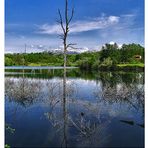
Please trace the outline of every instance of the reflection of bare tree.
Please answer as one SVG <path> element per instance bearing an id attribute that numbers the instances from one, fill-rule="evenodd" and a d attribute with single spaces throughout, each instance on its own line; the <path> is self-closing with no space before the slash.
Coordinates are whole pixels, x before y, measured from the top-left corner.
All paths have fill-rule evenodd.
<path id="1" fill-rule="evenodd" d="M 99 145 L 104 139 L 102 141 L 101 135 L 102 137 L 104 126 L 104 122 L 102 125 L 100 121 L 91 121 L 91 119 L 87 119 L 87 113 L 81 112 L 80 112 L 78 116 L 73 117 L 73 116 L 69 110 L 68 111 L 69 106 L 77 105 L 77 107 L 88 109 L 91 111 L 98 117 L 98 106 L 92 103 L 85 101 L 74 99 L 72 94 L 76 94 L 77 90 L 75 84 L 69 80 L 66 80 L 66 76 L 64 81 L 63 79 L 63 86 L 61 82 L 47 82 L 46 86 L 47 86 L 49 93 L 47 102 L 50 106 L 50 112 L 45 113 L 45 115 L 49 120 L 51 124 L 55 129 L 56 133 L 58 132 L 62 139 L 61 140 L 61 146 L 64 147 L 68 147 L 69 140 L 71 139 L 70 135 L 68 134 L 71 129 L 75 129 L 77 133 L 77 135 L 76 139 L 80 139 L 78 141 L 79 143 L 83 142 L 82 143 L 87 145 L 88 143 L 93 142 L 93 145 L 99 138 L 99 143 L 96 145 Z M 62 111 L 61 113 L 60 113 L 55 110 L 59 107 L 60 109 L 61 107 Z M 61 104 L 62 106 L 60 107 L 60 102 L 62 102 Z M 65 87 L 65 88 L 62 87 L 66 86 Z"/>
<path id="2" fill-rule="evenodd" d="M 46 116 L 49 120 L 53 127 L 56 131 L 56 133 L 58 132 L 62 137 L 61 141 L 62 145 L 62 147 L 66 147 L 70 141 L 71 140 L 73 139 L 77 141 L 78 145 L 85 146 L 90 145 L 90 143 L 94 145 L 97 143 L 96 145 L 100 145 L 102 141 L 103 142 L 106 142 L 104 141 L 109 137 L 104 136 L 104 131 L 103 130 L 105 129 L 106 123 L 102 123 L 102 125 L 98 120 L 94 121 L 90 119 L 86 119 L 88 118 L 87 113 L 86 114 L 82 112 L 77 116 L 73 117 L 67 110 L 64 110 L 65 108 L 67 109 L 67 106 L 63 106 L 63 111 L 63 115 L 55 112 L 49 112 L 45 114 Z M 76 134 L 74 137 L 69 137 L 72 136 L 68 134 L 71 129 L 75 130 Z M 70 102 L 68 103 L 74 103 L 72 102 L 68 101 Z M 104 137 L 105 137 L 107 138 L 105 139 Z"/>
<path id="3" fill-rule="evenodd" d="M 61 94 L 61 83 L 59 82 L 48 82 L 48 80 L 46 84 L 47 90 L 47 94 L 44 95 L 44 100 L 42 100 L 49 104 L 51 108 L 53 108 L 57 105 L 56 104 L 60 102 Z"/>
<path id="4" fill-rule="evenodd" d="M 5 83 L 5 94 L 8 98 L 10 101 L 14 101 L 19 103 L 25 106 L 28 105 L 32 104 L 35 99 L 39 96 L 41 87 L 41 84 L 37 82 L 30 80 L 29 80 L 25 78 L 16 79 L 6 78 Z"/>
<path id="5" fill-rule="evenodd" d="M 124 101 L 122 102 L 127 102 L 134 107 L 135 102 L 138 106 L 139 103 L 144 103 L 144 86 L 142 85 L 135 85 L 133 84 L 127 85 L 124 83 L 120 84 L 113 86 L 115 87 L 110 87 L 110 84 L 105 84 L 107 85 L 103 87 L 101 91 L 100 88 L 95 91 L 95 93 L 94 93 L 97 98 L 102 99 L 107 102 L 110 103 L 120 102 Z"/>
<path id="6" fill-rule="evenodd" d="M 15 105 L 11 111 L 11 118 L 13 118 L 13 122 L 15 122 L 18 109 L 20 104 L 24 107 L 31 105 L 36 99 L 39 96 L 40 92 L 41 85 L 38 83 L 34 81 L 26 79 L 24 77 L 19 79 L 9 78 L 5 78 L 5 94 L 7 100 L 18 103 Z M 14 131 L 16 130 L 11 127 L 11 124 L 6 123 L 6 130 L 11 132 L 12 133 L 16 132 Z"/>
<path id="7" fill-rule="evenodd" d="M 121 81 L 114 84 L 110 85 L 110 81 L 105 82 L 104 79 L 104 85 L 100 87 L 101 82 L 97 84 L 97 87 L 94 93 L 97 100 L 92 101 L 85 99 L 77 99 L 77 87 L 75 83 L 71 79 L 67 79 L 65 75 L 63 80 L 56 78 L 48 81 L 40 80 L 36 79 L 35 81 L 30 79 L 24 78 L 18 79 L 10 78 L 6 78 L 6 91 L 5 93 L 8 99 L 28 106 L 36 100 L 35 98 L 39 98 L 43 105 L 48 105 L 48 110 L 45 114 L 55 132 L 52 132 L 59 138 L 61 139 L 56 141 L 60 141 L 60 147 L 66 147 L 71 146 L 71 141 L 77 140 L 74 142 L 77 143 L 76 147 L 84 146 L 82 147 L 100 146 L 101 148 L 101 144 L 107 141 L 109 137 L 107 136 L 106 131 L 106 127 L 109 123 L 112 116 L 106 117 L 108 114 L 108 106 L 114 107 L 114 103 L 115 104 L 125 103 L 127 108 L 136 111 L 142 108 L 144 112 L 144 87 L 141 82 L 137 84 L 131 83 L 125 83 Z M 135 124 L 135 121 L 123 119 L 121 118 L 120 122 L 128 124 Z M 143 123 L 138 123 L 140 127 L 144 127 Z M 53 135 L 50 132 L 50 140 Z M 105 103 L 108 105 L 107 107 L 103 104 Z M 116 109 L 111 109 L 116 112 Z M 71 134 L 72 130 L 75 132 Z M 38 96 L 42 95 L 42 97 Z"/>
<path id="8" fill-rule="evenodd" d="M 135 111 L 135 113 L 139 112 L 141 116 L 142 120 L 141 122 L 145 122 L 143 121 L 144 113 L 144 85 L 142 84 L 136 84 L 132 83 L 127 85 L 128 84 L 122 83 L 118 83 L 118 84 L 111 87 L 109 83 L 105 83 L 107 84 L 101 88 L 103 89 L 97 88 L 94 93 L 96 98 L 98 98 L 98 101 L 102 103 L 103 102 L 107 104 L 108 104 L 112 105 L 117 103 L 118 104 L 126 104 L 126 108 L 124 108 L 124 110 L 127 109 L 127 111 L 131 110 Z M 125 123 L 134 123 L 134 121 L 122 120 L 124 124 Z M 144 123 L 139 123 L 141 124 L 136 124 L 142 127 L 144 126 Z M 116 114 L 118 111 L 119 110 L 116 110 Z"/>

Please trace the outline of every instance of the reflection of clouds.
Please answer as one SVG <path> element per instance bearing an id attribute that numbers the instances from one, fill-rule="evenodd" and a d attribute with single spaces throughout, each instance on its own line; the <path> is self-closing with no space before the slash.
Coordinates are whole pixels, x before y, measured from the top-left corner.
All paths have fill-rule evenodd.
<path id="1" fill-rule="evenodd" d="M 114 105 L 114 110 L 110 109 L 109 113 L 110 113 L 114 116 L 118 113 L 119 109 L 121 111 L 121 107 L 116 104 L 126 103 L 127 105 L 125 106 L 134 107 L 136 110 L 137 106 L 138 106 L 144 102 L 144 86 L 141 84 L 132 84 L 118 83 L 110 88 L 110 83 L 106 83 L 106 85 L 102 86 L 101 83 L 97 84 L 91 80 L 91 84 L 88 86 L 91 87 L 90 91 L 88 90 L 83 89 L 83 86 L 87 86 L 88 82 L 80 79 L 76 79 L 75 81 L 72 79 L 67 79 L 67 83 L 66 81 L 67 86 L 66 95 L 67 93 L 68 101 L 69 105 L 74 105 L 80 108 L 84 108 L 88 110 L 88 112 L 99 112 L 99 109 L 97 109 L 98 105 L 103 111 L 108 110 L 107 107 L 103 107 L 103 102 L 104 102 L 109 105 L 110 104 L 116 105 L 115 107 Z M 16 79 L 6 78 L 6 94 L 9 98 L 10 99 L 16 101 L 22 101 L 33 100 L 33 98 L 37 98 L 39 94 L 43 96 L 41 98 L 42 100 L 42 104 L 45 106 L 58 106 L 62 99 L 63 95 L 63 87 L 62 80 L 57 78 L 47 81 L 48 80 L 30 79 Z M 86 93 L 91 93 L 91 90 L 94 96 L 93 103 L 91 100 L 87 100 L 87 98 L 77 98 L 80 94 L 82 95 L 83 93 L 88 94 Z"/>
<path id="2" fill-rule="evenodd" d="M 106 86 L 103 87 L 101 93 L 98 93 L 98 91 L 95 92 L 96 97 L 102 98 L 105 99 L 105 100 L 110 102 L 111 101 L 115 102 L 118 101 L 123 101 L 127 99 L 131 99 L 136 97 L 136 98 L 140 99 L 144 99 L 144 86 L 142 85 L 136 85 L 132 84 L 126 85 L 125 83 L 119 84 L 116 85 L 111 87 L 109 83 L 107 83 Z"/>
<path id="3" fill-rule="evenodd" d="M 89 115 L 87 113 L 83 115 L 83 113 L 81 113 L 78 115 L 74 117 L 71 115 L 69 111 L 66 113 L 64 119 L 62 116 L 62 111 L 60 115 L 60 113 L 53 111 L 55 112 L 49 112 L 45 113 L 46 118 L 47 118 L 59 136 L 63 134 L 63 128 L 65 125 L 66 124 L 68 132 L 70 130 L 75 130 L 75 132 L 73 136 L 71 137 L 72 136 L 68 134 L 68 139 L 72 139 L 77 141 L 77 145 L 80 146 L 90 146 L 90 142 L 93 145 L 101 145 L 101 144 L 106 142 L 109 137 L 108 136 L 107 137 L 105 131 L 107 123 L 105 122 L 101 123 L 98 121 L 97 120 L 95 121 L 88 119 Z M 105 137 L 106 135 L 106 138 L 101 138 L 104 137 Z M 78 103 L 78 107 L 80 107 Z M 66 122 L 64 121 L 65 119 L 66 121 Z M 61 142 L 62 144 L 62 141 Z"/>
<path id="4" fill-rule="evenodd" d="M 102 124 L 101 125 L 98 121 L 88 120 L 87 117 L 88 116 L 82 115 L 82 112 L 81 115 L 77 117 L 74 118 L 76 119 L 73 119 L 69 117 L 69 121 L 74 128 L 78 131 L 78 133 L 77 137 L 74 138 L 77 138 L 77 146 L 79 147 L 81 146 L 86 147 L 99 146 L 107 141 L 109 137 L 108 136 L 107 137 L 105 132 L 106 126 L 107 123 L 105 122 Z M 102 137 L 106 137 L 107 138 L 102 138 Z"/>
<path id="5" fill-rule="evenodd" d="M 107 135 L 106 126 L 108 126 L 113 118 L 119 115 L 124 118 L 127 113 L 128 117 L 130 113 L 129 109 L 137 109 L 143 107 L 144 101 L 144 88 L 143 84 L 135 83 L 125 83 L 122 81 L 111 84 L 109 78 L 113 76 L 111 75 L 103 78 L 104 84 L 103 86 L 101 79 L 98 84 L 94 81 L 78 79 L 67 79 L 66 84 L 66 95 L 67 97 L 66 104 L 63 103 L 63 83 L 62 79 L 56 78 L 50 80 L 28 79 L 16 79 L 6 78 L 6 95 L 11 101 L 24 102 L 29 102 L 35 103 L 32 101 L 38 98 L 40 102 L 41 107 L 47 107 L 48 111 L 44 113 L 45 117 L 49 120 L 49 122 L 57 135 L 58 134 L 61 139 L 63 132 L 63 127 L 67 124 L 67 132 L 74 130 L 75 132 L 72 138 L 68 133 L 68 137 L 70 140 L 76 138 L 78 139 L 77 144 L 79 146 L 83 145 L 84 146 L 100 145 L 108 139 Z M 92 93 L 90 101 L 85 94 L 87 93 Z M 86 85 L 89 89 L 83 89 Z M 65 115 L 62 114 L 65 107 Z M 85 98 L 80 98 L 80 94 Z M 103 136 L 107 139 L 102 139 Z"/>
<path id="6" fill-rule="evenodd" d="M 71 129 L 75 130 L 75 134 L 74 135 L 77 140 L 77 144 L 80 145 L 87 146 L 85 145 L 90 145 L 91 140 L 91 144 L 95 145 L 97 141 L 97 145 L 101 144 L 101 141 L 103 144 L 107 138 L 102 140 L 102 138 L 101 138 L 104 134 L 104 128 L 105 130 L 104 121 L 103 123 L 99 122 L 100 118 L 98 118 L 98 105 L 89 101 L 77 99 L 74 98 L 75 93 L 77 93 L 77 83 L 71 80 L 67 80 L 69 81 L 66 81 L 66 102 L 64 103 L 65 102 L 60 103 L 60 102 L 63 98 L 63 86 L 61 82 L 54 82 L 50 81 L 46 83 L 47 88 L 45 89 L 48 89 L 48 94 L 50 95 L 46 95 L 49 97 L 47 103 L 49 103 L 51 107 L 51 108 L 50 112 L 45 113 L 46 118 L 48 119 L 53 128 L 55 128 L 56 134 L 58 131 L 58 135 L 61 135 L 67 131 Z M 73 114 L 69 110 L 69 106 L 74 107 L 75 105 L 76 109 L 81 109 L 75 111 L 76 116 L 73 117 Z M 96 121 L 94 121 L 87 118 L 92 114 L 94 115 L 92 116 L 96 116 Z M 79 111 L 82 109 L 82 110 L 86 109 L 87 111 L 88 112 L 83 112 Z M 71 135 L 65 135 L 68 136 L 68 139 L 74 138 L 69 136 Z M 58 107 L 58 112 L 57 110 Z M 62 144 L 62 139 L 61 142 Z"/>
<path id="7" fill-rule="evenodd" d="M 29 79 L 24 78 L 16 79 L 6 78 L 5 83 L 5 94 L 8 98 L 9 100 L 17 102 L 24 104 L 32 103 L 39 95 L 40 94 L 41 84 L 37 82 L 28 80 Z"/>
<path id="8" fill-rule="evenodd" d="M 107 106 L 104 108 L 108 114 L 112 117 L 115 117 L 119 115 L 122 116 L 124 112 L 124 115 L 126 115 L 130 116 L 130 111 L 133 111 L 133 108 L 137 113 L 137 111 L 142 112 L 143 112 L 144 108 L 144 85 L 140 84 L 130 84 L 120 83 L 116 85 L 112 86 L 111 87 L 109 83 L 105 83 L 107 84 L 102 88 L 101 92 L 99 88 L 95 90 L 94 94 L 96 98 L 97 97 L 101 105 L 102 103 Z"/>

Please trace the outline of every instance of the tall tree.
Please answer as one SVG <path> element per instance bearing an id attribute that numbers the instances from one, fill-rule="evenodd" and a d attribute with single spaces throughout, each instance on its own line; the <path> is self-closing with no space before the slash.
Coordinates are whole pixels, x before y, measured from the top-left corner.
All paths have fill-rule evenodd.
<path id="1" fill-rule="evenodd" d="M 74 14 L 74 7 L 71 11 L 71 15 L 69 16 L 68 4 L 68 0 L 65 0 L 65 15 L 63 18 L 61 12 L 62 11 L 58 10 L 59 15 L 59 19 L 58 22 L 60 25 L 62 30 L 62 34 L 60 36 L 63 41 L 64 51 L 64 68 L 66 67 L 67 57 L 67 49 L 70 48 L 75 48 L 72 46 L 76 44 L 69 43 L 68 45 L 67 41 L 70 29 L 70 28 L 69 26 L 73 18 Z"/>
<path id="2" fill-rule="evenodd" d="M 67 125 L 68 119 L 67 115 L 66 102 L 66 92 L 67 94 L 66 85 L 66 73 L 67 57 L 67 51 L 69 47 L 73 48 L 73 45 L 76 45 L 71 43 L 68 44 L 67 41 L 70 29 L 70 27 L 69 26 L 73 18 L 74 14 L 74 7 L 71 11 L 71 13 L 69 16 L 68 4 L 68 0 L 65 0 L 65 14 L 63 18 L 60 10 L 58 10 L 59 15 L 59 19 L 58 23 L 60 24 L 62 30 L 62 34 L 60 36 L 63 41 L 64 51 L 64 68 L 63 85 L 63 110 L 64 126 L 64 139 L 63 139 L 65 147 L 67 147 Z"/>

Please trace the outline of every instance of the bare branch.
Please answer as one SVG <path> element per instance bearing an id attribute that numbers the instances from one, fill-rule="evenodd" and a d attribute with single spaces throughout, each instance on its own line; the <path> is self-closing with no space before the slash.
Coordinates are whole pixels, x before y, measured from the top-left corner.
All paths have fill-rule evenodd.
<path id="1" fill-rule="evenodd" d="M 80 48 L 72 47 L 74 46 L 70 46 L 67 48 L 78 49 Z"/>
<path id="2" fill-rule="evenodd" d="M 79 48 L 71 46 L 68 47 L 74 49 L 79 49 Z"/>
<path id="3" fill-rule="evenodd" d="M 69 47 L 74 49 L 76 47 L 72 47 L 78 44 L 72 43 L 68 44 L 67 47 L 68 49 Z"/>
<path id="4" fill-rule="evenodd" d="M 64 40 L 64 35 L 62 34 L 60 34 L 58 35 L 60 39 Z"/>
<path id="5" fill-rule="evenodd" d="M 68 0 L 66 0 L 65 7 L 65 16 L 66 28 L 68 25 Z"/>
<path id="6" fill-rule="evenodd" d="M 63 19 L 62 18 L 61 12 L 58 8 L 58 12 L 59 14 L 60 20 L 56 22 L 60 22 L 58 23 L 60 24 L 64 34 L 66 33 L 66 31 L 64 27 Z"/>
<path id="7" fill-rule="evenodd" d="M 69 25 L 72 20 L 74 15 L 74 7 L 71 12 L 71 16 L 68 22 Z"/>
<path id="8" fill-rule="evenodd" d="M 72 47 L 76 44 L 69 44 L 68 45 L 67 40 L 69 33 L 70 29 L 69 31 L 69 25 L 74 15 L 74 8 L 73 10 L 72 8 L 71 15 L 69 18 L 68 11 L 69 13 L 68 8 L 68 0 L 65 0 L 65 16 L 64 14 L 65 19 L 62 18 L 61 12 L 59 9 L 58 11 L 60 19 L 59 19 L 58 23 L 60 24 L 63 31 L 63 33 L 64 34 L 60 35 L 60 37 L 63 41 L 64 53 L 64 69 L 66 72 L 65 67 L 66 69 L 67 57 L 67 49 L 70 48 L 77 49 L 74 47 Z M 65 71 L 64 75 L 66 73 Z"/>
<path id="9" fill-rule="evenodd" d="M 71 43 L 67 45 L 69 46 L 73 45 L 71 46 L 78 45 L 75 43 Z"/>

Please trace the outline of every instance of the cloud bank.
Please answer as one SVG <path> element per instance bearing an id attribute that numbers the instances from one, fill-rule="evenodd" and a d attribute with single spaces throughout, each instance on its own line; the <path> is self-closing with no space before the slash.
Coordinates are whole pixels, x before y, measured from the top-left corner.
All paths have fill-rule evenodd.
<path id="1" fill-rule="evenodd" d="M 70 33 L 80 33 L 88 31 L 98 30 L 99 29 L 103 29 L 114 25 L 118 23 L 120 19 L 120 17 L 116 16 L 111 16 L 105 17 L 107 16 L 103 16 L 101 17 L 95 18 L 91 20 L 87 20 L 77 21 L 70 24 Z M 58 34 L 62 33 L 62 31 L 60 25 L 56 24 L 52 25 L 46 24 L 42 24 L 44 25 L 38 26 L 39 31 L 37 31 L 37 33 L 42 34 L 47 34 L 51 35 L 54 34 Z"/>
<path id="2" fill-rule="evenodd" d="M 103 44 L 111 42 L 111 41 L 116 42 L 119 44 L 127 43 L 131 43 L 133 42 L 143 44 L 144 36 L 143 37 L 144 32 L 144 28 L 143 24 L 137 24 L 137 18 L 139 14 L 135 13 L 127 14 L 122 14 L 117 16 L 113 15 L 107 16 L 103 13 L 100 17 L 90 18 L 88 18 L 84 20 L 78 20 L 71 23 L 70 30 L 69 42 L 76 43 L 80 48 L 85 46 L 90 49 L 94 49 L 96 50 L 100 49 Z M 24 47 L 23 47 L 25 43 L 31 45 L 45 45 L 42 47 L 40 46 L 33 48 L 30 48 L 29 51 L 34 51 L 33 49 L 37 51 L 50 49 L 54 49 L 58 48 L 61 44 L 61 40 L 57 38 L 56 34 L 61 34 L 62 32 L 61 28 L 59 24 L 50 24 L 34 25 L 30 25 L 31 29 L 26 29 L 25 31 L 26 35 L 21 30 L 24 30 L 24 26 L 20 25 L 9 24 L 9 25 L 5 27 L 8 27 L 8 32 L 6 29 L 6 50 L 9 51 L 11 50 L 15 51 L 23 51 Z M 15 30 L 16 28 L 16 33 L 10 32 Z M 19 33 L 18 30 L 20 30 L 20 31 Z M 29 26 L 26 27 L 29 28 Z"/>

